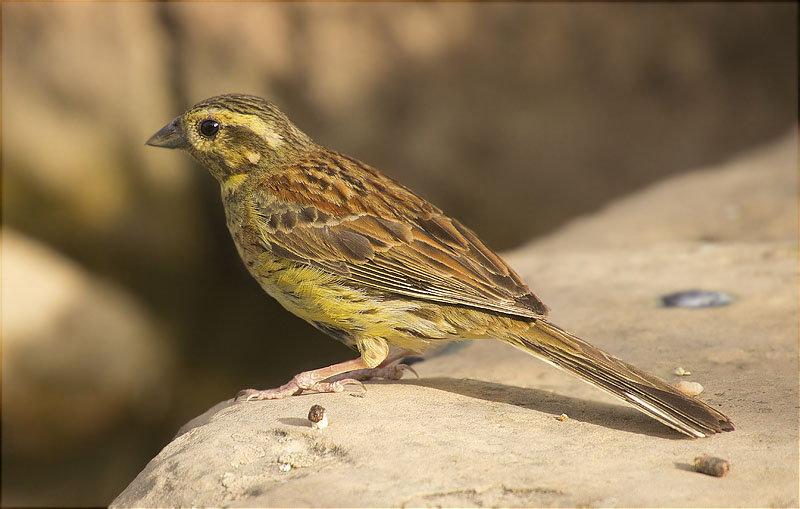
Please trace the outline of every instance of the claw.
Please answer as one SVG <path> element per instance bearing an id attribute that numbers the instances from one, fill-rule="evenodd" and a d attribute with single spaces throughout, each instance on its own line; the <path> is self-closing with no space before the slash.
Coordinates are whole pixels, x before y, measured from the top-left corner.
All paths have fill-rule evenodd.
<path id="1" fill-rule="evenodd" d="M 418 373 L 412 366 L 405 364 L 400 364 L 395 367 L 401 370 L 401 372 L 406 370 L 410 371 L 414 374 L 417 379 L 421 379 Z"/>
<path id="2" fill-rule="evenodd" d="M 292 381 L 278 388 L 263 390 L 247 389 L 238 392 L 235 398 L 235 401 L 254 401 L 272 399 L 278 399 L 302 393 L 305 388 L 294 379 Z"/>
<path id="3" fill-rule="evenodd" d="M 325 393 L 330 392 L 342 392 L 344 389 L 344 385 L 353 384 L 359 385 L 366 393 L 366 387 L 361 381 L 353 378 L 346 378 L 344 379 L 338 380 L 331 382 L 320 382 L 313 385 L 308 390 Z"/>
<path id="4" fill-rule="evenodd" d="M 250 401 L 255 399 L 255 395 L 258 391 L 251 389 L 247 389 L 245 390 L 241 390 L 235 395 L 234 401 Z"/>

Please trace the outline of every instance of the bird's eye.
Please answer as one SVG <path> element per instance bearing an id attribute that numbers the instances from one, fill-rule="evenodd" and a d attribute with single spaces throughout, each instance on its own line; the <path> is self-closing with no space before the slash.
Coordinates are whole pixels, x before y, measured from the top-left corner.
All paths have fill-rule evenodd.
<path id="1" fill-rule="evenodd" d="M 213 138 L 219 131 L 220 125 L 217 121 L 210 119 L 202 121 L 199 125 L 199 132 L 205 137 L 209 138 Z"/>

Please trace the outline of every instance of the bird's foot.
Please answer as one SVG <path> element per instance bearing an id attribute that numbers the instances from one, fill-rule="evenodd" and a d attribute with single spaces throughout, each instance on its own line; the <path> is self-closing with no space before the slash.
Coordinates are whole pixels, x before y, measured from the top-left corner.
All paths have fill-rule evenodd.
<path id="1" fill-rule="evenodd" d="M 405 351 L 399 351 L 392 357 L 387 358 L 382 364 L 374 368 L 365 368 L 365 363 L 361 358 L 310 371 L 300 373 L 287 383 L 277 388 L 264 390 L 248 389 L 240 391 L 235 397 L 235 401 L 251 401 L 256 400 L 279 399 L 300 394 L 307 391 L 325 393 L 342 392 L 345 386 L 351 384 L 357 384 L 365 389 L 361 381 L 376 378 L 395 380 L 401 379 L 405 371 L 410 371 L 419 377 L 416 371 L 408 365 L 402 364 L 391 365 L 398 359 L 402 357 Z"/>
<path id="2" fill-rule="evenodd" d="M 340 379 L 328 381 L 315 381 L 314 377 L 308 376 L 311 372 L 299 374 L 286 384 L 277 388 L 264 390 L 248 389 L 240 391 L 235 398 L 236 401 L 249 401 L 275 399 L 280 399 L 291 396 L 300 394 L 307 391 L 323 393 L 331 393 L 342 392 L 345 386 L 351 384 L 357 384 L 364 387 L 360 380 L 349 377 L 343 377 Z"/>
<path id="3" fill-rule="evenodd" d="M 406 371 L 410 371 L 419 379 L 418 373 L 412 367 L 405 364 L 396 364 L 389 366 L 380 366 L 373 368 L 356 370 L 331 377 L 326 380 L 335 383 L 341 378 L 343 378 L 360 381 L 365 381 L 374 378 L 382 378 L 390 380 L 397 380 L 401 379 Z"/>

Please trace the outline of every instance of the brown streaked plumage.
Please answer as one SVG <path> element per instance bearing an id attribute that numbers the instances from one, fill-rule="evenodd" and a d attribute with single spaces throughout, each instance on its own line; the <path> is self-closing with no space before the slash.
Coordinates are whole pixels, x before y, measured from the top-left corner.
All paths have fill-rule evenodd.
<path id="1" fill-rule="evenodd" d="M 306 390 L 338 391 L 353 378 L 379 375 L 399 379 L 404 368 L 391 364 L 409 352 L 420 352 L 441 341 L 469 338 L 498 338 L 535 355 L 634 405 L 640 410 L 688 436 L 699 437 L 734 429 L 728 418 L 698 400 L 686 396 L 660 380 L 596 348 L 545 320 L 547 309 L 512 269 L 471 231 L 405 187 L 360 161 L 319 146 L 290 122 L 273 104 L 256 97 L 233 94 L 209 98 L 182 114 L 148 140 L 150 145 L 185 149 L 220 182 L 228 225 L 241 257 L 256 280 L 287 309 L 361 353 L 358 359 L 299 374 L 282 387 L 263 391 L 249 390 L 240 393 L 244 399 L 269 399 L 289 396 Z"/>
<path id="2" fill-rule="evenodd" d="M 446 303 L 467 305 L 531 318 L 546 315 L 547 309 L 508 265 L 481 242 L 474 233 L 410 191 L 372 168 L 356 160 L 331 151 L 313 153 L 275 173 L 263 176 L 254 190 L 278 200 L 258 202 L 253 218 L 260 233 L 269 239 L 269 249 L 287 259 L 310 264 L 377 290 Z"/>

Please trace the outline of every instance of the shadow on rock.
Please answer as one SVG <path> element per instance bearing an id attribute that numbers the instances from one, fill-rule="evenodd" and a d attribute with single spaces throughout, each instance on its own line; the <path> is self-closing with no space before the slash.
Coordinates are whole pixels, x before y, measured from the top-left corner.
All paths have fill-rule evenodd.
<path id="1" fill-rule="evenodd" d="M 614 404 L 592 401 L 555 394 L 546 390 L 520 387 L 471 379 L 458 379 L 442 377 L 414 380 L 404 380 L 396 382 L 376 381 L 370 383 L 398 383 L 421 386 L 493 402 L 509 404 L 551 414 L 557 416 L 565 413 L 573 420 L 594 424 L 621 431 L 669 439 L 684 439 L 681 435 L 632 408 Z"/>

